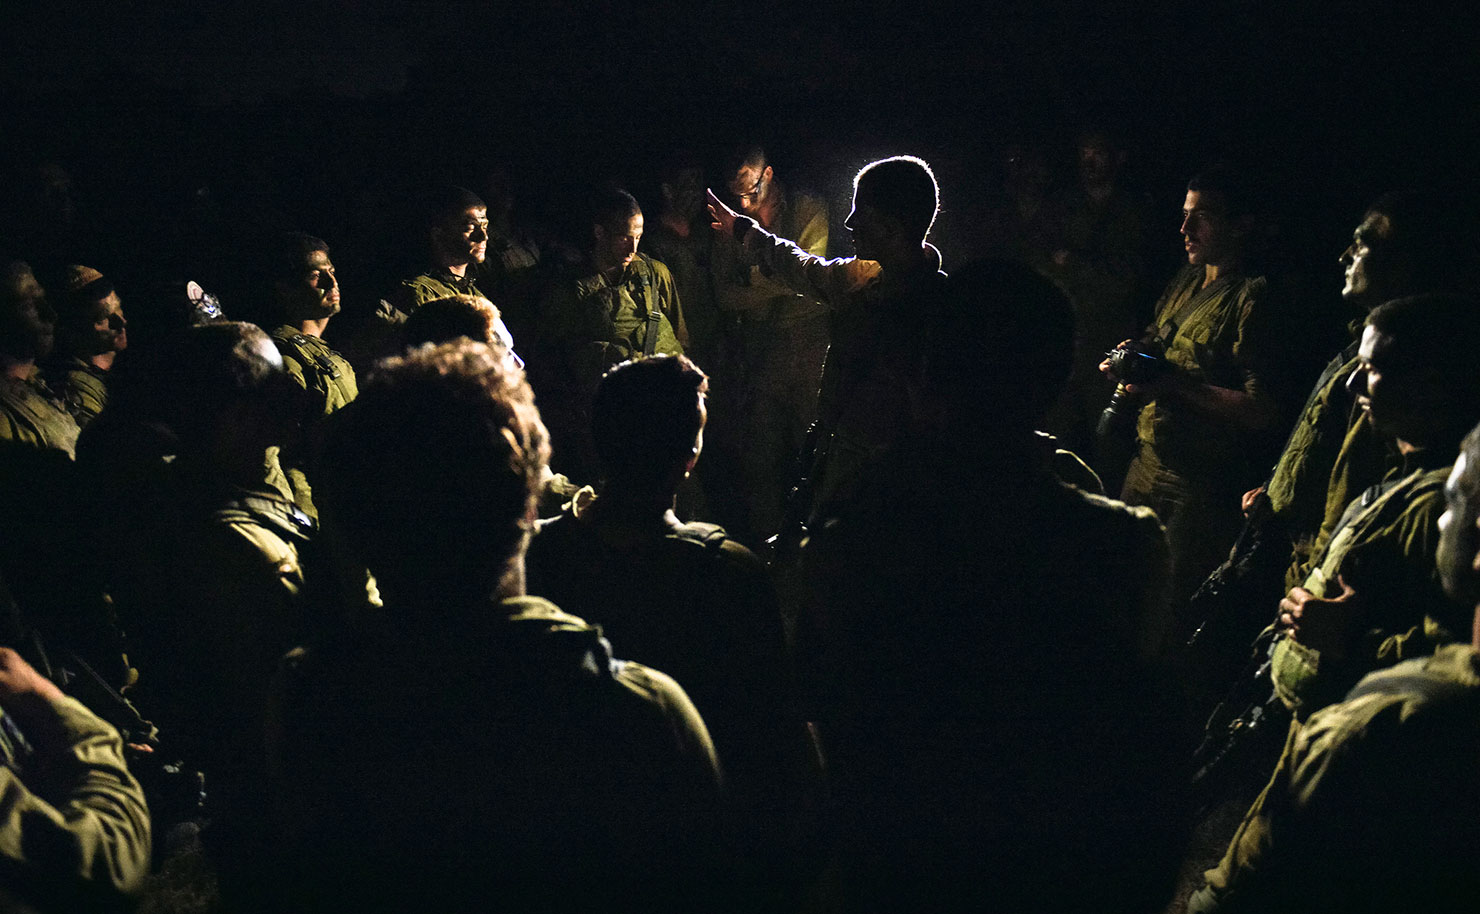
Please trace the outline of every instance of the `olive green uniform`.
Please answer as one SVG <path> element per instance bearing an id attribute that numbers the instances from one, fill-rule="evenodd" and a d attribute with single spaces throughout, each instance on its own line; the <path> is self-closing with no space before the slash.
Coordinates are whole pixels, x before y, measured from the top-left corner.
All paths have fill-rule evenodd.
<path id="1" fill-rule="evenodd" d="M 683 355 L 688 333 L 674 279 L 666 266 L 640 253 L 612 280 L 589 264 L 553 285 L 541 307 L 540 363 L 535 379 L 543 418 L 552 433 L 553 465 L 574 479 L 595 478 L 598 464 L 589 430 L 589 405 L 602 374 L 617 363 L 647 354 Z"/>
<path id="2" fill-rule="evenodd" d="M 271 331 L 270 336 L 283 358 L 287 373 L 304 393 L 299 418 L 304 438 L 280 457 L 297 505 L 312 517 L 318 517 L 313 505 L 311 487 L 305 471 L 306 456 L 324 418 L 351 402 L 357 395 L 356 374 L 349 362 L 320 338 L 304 333 L 288 324 Z"/>
<path id="3" fill-rule="evenodd" d="M 1149 400 L 1140 411 L 1137 424 L 1138 450 L 1128 469 L 1120 497 L 1129 504 L 1151 506 L 1165 525 L 1172 556 L 1172 598 L 1174 606 L 1182 604 L 1225 556 L 1240 528 L 1239 495 L 1257 482 L 1249 453 L 1254 444 L 1252 436 L 1221 420 L 1211 419 L 1186 403 L 1167 397 Z M 1188 264 L 1169 285 L 1157 305 L 1153 332 L 1162 339 L 1168 363 L 1192 381 L 1242 392 L 1262 402 L 1273 398 L 1268 380 L 1275 372 L 1277 333 L 1267 301 L 1267 286 L 1263 277 L 1224 277 L 1203 288 L 1204 267 Z"/>
<path id="4" fill-rule="evenodd" d="M 30 716 L 49 718 L 32 724 L 35 729 L 22 733 L 35 755 L 18 754 L 10 732 L 0 737 L 6 744 L 4 764 L 0 766 L 0 884 L 0 903 L 6 910 L 47 911 L 109 910 L 121 895 L 137 893 L 148 874 L 151 848 L 150 819 L 142 790 L 126 766 L 119 733 L 72 697 L 61 697 Z M 9 907 L 17 897 L 25 899 L 26 905 Z"/>
<path id="5" fill-rule="evenodd" d="M 471 265 L 466 275 L 459 277 L 444 270 L 434 269 L 402 281 L 392 293 L 389 300 L 382 299 L 366 320 L 343 343 L 342 350 L 348 361 L 363 371 L 379 359 L 398 354 L 402 347 L 402 326 L 410 315 L 424 303 L 463 294 L 481 295 Z"/>
<path id="6" fill-rule="evenodd" d="M 1292 734 L 1275 773 L 1230 844 L 1222 861 L 1205 875 L 1207 886 L 1191 898 L 1188 910 L 1198 914 L 1268 911 L 1333 912 L 1458 911 L 1480 909 L 1480 873 L 1472 859 L 1480 840 L 1480 785 L 1473 766 L 1480 750 L 1480 657 L 1470 645 L 1443 646 L 1434 655 L 1366 676 L 1344 702 L 1323 709 Z"/>
<path id="7" fill-rule="evenodd" d="M 1373 429 L 1363 410 L 1353 407 L 1326 483 L 1324 514 L 1311 546 L 1310 556 L 1317 555 L 1327 544 L 1344 514 L 1346 507 L 1361 492 L 1380 481 L 1387 472 L 1400 462 L 1393 445 Z M 1302 561 L 1293 560 L 1287 574 L 1287 584 L 1294 586 L 1310 572 L 1310 557 Z"/>
<path id="8" fill-rule="evenodd" d="M 47 373 L 52 391 L 63 403 L 68 413 L 73 416 L 79 427 L 84 427 L 101 413 L 108 400 L 107 372 L 84 359 L 73 357 L 56 364 L 48 365 Z"/>
<path id="9" fill-rule="evenodd" d="M 768 273 L 731 238 L 715 237 L 712 262 L 716 300 L 722 323 L 722 358 L 713 370 L 716 404 L 713 433 L 716 446 L 737 462 L 745 515 L 742 531 L 758 543 L 780 529 L 786 493 L 795 482 L 796 460 L 817 410 L 816 394 L 830 342 L 829 308 L 810 293 L 797 291 Z M 778 188 L 780 203 L 768 232 L 793 241 L 798 249 L 816 257 L 825 257 L 829 240 L 827 207 L 822 198 Z"/>
<path id="10" fill-rule="evenodd" d="M 1318 557 L 1303 586 L 1317 597 L 1335 597 L 1339 592 L 1338 575 L 1356 591 L 1349 640 L 1346 655 L 1339 663 L 1291 639 L 1281 639 L 1274 648 L 1271 671 L 1277 696 L 1301 718 L 1339 699 L 1362 676 L 1375 669 L 1432 652 L 1436 645 L 1454 640 L 1454 633 L 1467 631 L 1468 613 L 1444 595 L 1434 560 L 1439 536 L 1436 521 L 1445 508 L 1442 491 L 1457 449 L 1436 447 L 1408 454 L 1403 467 L 1392 474 L 1381 489 L 1370 489 L 1349 507 L 1349 516 Z"/>
<path id="11" fill-rule="evenodd" d="M 66 412 L 41 380 L 38 371 L 28 381 L 6 377 L 0 379 L 0 440 L 18 445 L 64 452 L 69 458 L 74 456 L 79 429 L 76 421 Z"/>

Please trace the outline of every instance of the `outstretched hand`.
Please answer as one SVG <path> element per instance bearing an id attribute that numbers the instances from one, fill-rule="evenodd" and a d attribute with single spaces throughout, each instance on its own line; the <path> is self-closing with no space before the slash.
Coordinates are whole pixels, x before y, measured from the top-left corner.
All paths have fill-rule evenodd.
<path id="1" fill-rule="evenodd" d="M 712 228 L 728 236 L 732 236 L 734 224 L 738 214 L 724 203 L 711 189 L 706 188 L 706 193 Z"/>

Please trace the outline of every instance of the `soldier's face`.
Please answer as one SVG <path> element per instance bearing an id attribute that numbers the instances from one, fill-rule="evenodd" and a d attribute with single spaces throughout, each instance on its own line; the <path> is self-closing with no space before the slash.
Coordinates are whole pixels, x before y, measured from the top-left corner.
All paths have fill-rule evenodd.
<path id="1" fill-rule="evenodd" d="M 888 220 L 872 205 L 861 201 L 855 190 L 853 205 L 844 225 L 852 234 L 856 256 L 865 260 L 877 260 L 885 245 L 889 232 Z"/>
<path id="2" fill-rule="evenodd" d="M 475 264 L 484 262 L 486 256 L 489 224 L 486 207 L 476 206 L 467 209 L 453 217 L 435 232 L 439 246 L 453 264 Z"/>
<path id="3" fill-rule="evenodd" d="M 772 168 L 768 165 L 745 164 L 739 169 L 729 185 L 730 196 L 740 212 L 750 216 L 757 215 L 767 194 L 773 174 Z"/>
<path id="4" fill-rule="evenodd" d="M 1411 364 L 1395 364 L 1393 338 L 1368 325 L 1365 329 L 1358 350 L 1359 365 L 1347 381 L 1347 388 L 1378 433 L 1409 442 L 1420 441 L 1442 404 L 1437 401 L 1443 382 Z"/>
<path id="5" fill-rule="evenodd" d="M 596 265 L 603 270 L 628 266 L 634 259 L 644 232 L 644 220 L 642 214 L 638 213 L 626 220 L 610 226 L 595 225 L 594 232 L 596 242 L 595 255 Z"/>
<path id="6" fill-rule="evenodd" d="M 95 303 L 90 334 L 93 354 L 101 354 L 124 351 L 128 347 L 127 324 L 119 297 L 116 291 Z"/>
<path id="7" fill-rule="evenodd" d="M 21 360 L 45 358 L 53 350 L 55 314 L 46 301 L 44 292 L 27 264 L 16 262 L 4 268 L 4 288 L 0 290 L 0 343 L 8 355 Z"/>
<path id="8" fill-rule="evenodd" d="M 1388 291 L 1394 287 L 1396 267 L 1390 248 L 1392 228 L 1390 220 L 1381 213 L 1368 213 L 1353 235 L 1353 241 L 1341 255 L 1340 260 L 1345 269 L 1344 284 L 1342 296 L 1345 300 L 1371 308 L 1392 297 Z"/>
<path id="9" fill-rule="evenodd" d="M 1436 553 L 1436 563 L 1445 592 L 1456 601 L 1468 604 L 1480 603 L 1480 526 L 1480 481 L 1475 474 L 1480 472 L 1480 467 L 1471 467 L 1465 453 L 1461 451 L 1444 487 L 1446 509 L 1437 522 L 1440 535 Z"/>
<path id="10" fill-rule="evenodd" d="M 299 319 L 306 318 L 316 320 L 332 316 L 340 310 L 341 295 L 334 267 L 326 251 L 313 251 L 305 256 L 301 271 L 298 276 L 280 285 L 280 292 L 287 300 L 290 316 Z"/>
<path id="11" fill-rule="evenodd" d="M 1225 205 L 1219 194 L 1201 191 L 1188 191 L 1185 199 L 1181 229 L 1189 264 L 1222 266 L 1237 256 L 1242 246 L 1242 231 L 1227 217 Z"/>

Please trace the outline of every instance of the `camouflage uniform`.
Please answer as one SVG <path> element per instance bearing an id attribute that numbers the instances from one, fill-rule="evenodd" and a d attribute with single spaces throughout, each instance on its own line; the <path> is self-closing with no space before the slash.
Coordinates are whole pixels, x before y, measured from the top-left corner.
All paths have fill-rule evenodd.
<path id="1" fill-rule="evenodd" d="M 1480 906 L 1480 877 L 1472 858 L 1480 839 L 1480 788 L 1473 773 L 1480 751 L 1480 658 L 1471 646 L 1457 644 L 1362 679 L 1345 701 L 1319 711 L 1292 734 L 1274 775 L 1234 837 L 1219 865 L 1206 873 L 1206 887 L 1193 896 L 1187 909 L 1194 914 L 1233 914 L 1240 911 L 1363 912 L 1474 910 Z"/>

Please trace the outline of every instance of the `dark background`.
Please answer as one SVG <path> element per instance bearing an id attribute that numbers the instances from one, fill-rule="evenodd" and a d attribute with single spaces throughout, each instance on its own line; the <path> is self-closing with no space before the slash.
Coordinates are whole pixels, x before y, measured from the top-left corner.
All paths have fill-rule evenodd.
<path id="1" fill-rule="evenodd" d="M 1214 158 L 1233 158 L 1266 171 L 1285 256 L 1322 283 L 1337 283 L 1335 258 L 1368 201 L 1389 187 L 1420 182 L 1454 187 L 1456 205 L 1471 205 L 1480 78 L 1473 25 L 1397 3 L 1302 4 L 1149 2 L 1132 6 L 1064 0 L 976 7 L 887 4 L 616 2 L 438 4 L 339 0 L 227 3 L 2 4 L 4 114 L 0 153 L 10 209 L 0 233 L 16 239 L 25 187 L 42 161 L 63 163 L 83 216 L 80 245 L 123 284 L 186 272 L 207 282 L 226 269 L 234 232 L 296 226 L 333 243 L 350 305 L 380 295 L 408 241 L 400 204 L 414 188 L 445 178 L 477 188 L 492 162 L 511 169 L 525 217 L 556 228 L 567 223 L 578 189 L 609 178 L 625 183 L 653 210 L 653 170 L 680 148 L 705 158 L 741 139 L 763 140 L 779 173 L 830 195 L 840 224 L 853 172 L 874 157 L 911 151 L 933 162 L 942 183 L 944 208 L 934 236 L 951 266 L 974 254 L 973 216 L 998 181 L 1002 145 L 1023 138 L 1047 144 L 1071 176 L 1074 132 L 1092 122 L 1112 126 L 1130 153 L 1127 179 L 1153 198 L 1170 264 L 1178 257 L 1178 209 L 1187 176 Z M 846 235 L 835 230 L 834 253 L 847 253 Z"/>

